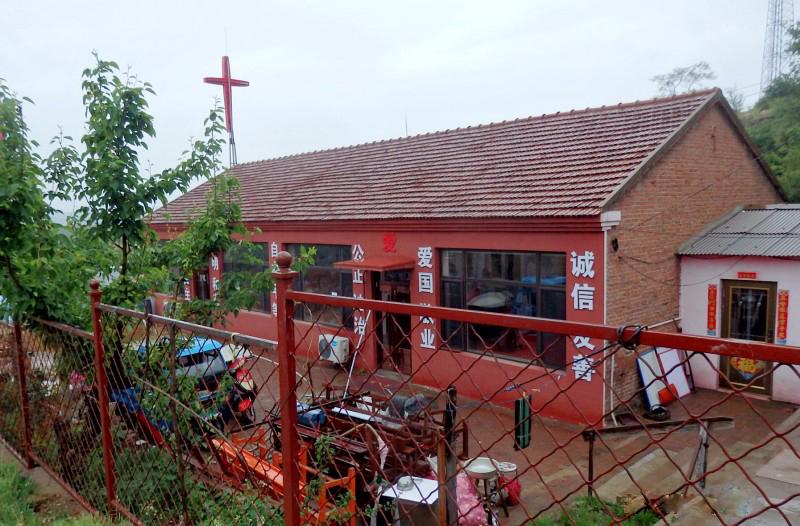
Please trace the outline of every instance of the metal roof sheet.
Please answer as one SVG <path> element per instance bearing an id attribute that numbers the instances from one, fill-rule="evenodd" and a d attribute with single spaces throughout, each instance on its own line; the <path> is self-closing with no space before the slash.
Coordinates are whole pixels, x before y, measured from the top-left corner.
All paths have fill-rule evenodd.
<path id="1" fill-rule="evenodd" d="M 584 110 L 559 113 L 302 154 L 237 165 L 229 172 L 239 180 L 243 221 L 275 221 L 470 218 L 517 218 L 591 216 L 600 214 L 604 202 L 699 109 L 718 94 L 717 89 L 678 96 Z M 183 223 L 204 206 L 210 183 L 204 183 L 153 213 L 152 223 Z"/>
<path id="2" fill-rule="evenodd" d="M 772 212 L 769 210 L 743 210 L 715 229 L 715 232 L 722 233 L 741 233 L 748 232 L 755 228 L 769 216 Z"/>
<path id="3" fill-rule="evenodd" d="M 708 255 L 800 257 L 800 208 L 769 208 L 743 210 L 727 217 L 703 233 L 687 241 L 677 252 L 682 255 Z"/>

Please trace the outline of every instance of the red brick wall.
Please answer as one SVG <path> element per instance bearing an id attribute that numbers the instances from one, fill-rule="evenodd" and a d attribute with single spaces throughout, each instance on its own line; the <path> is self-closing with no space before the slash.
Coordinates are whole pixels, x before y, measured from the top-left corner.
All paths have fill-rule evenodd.
<path id="1" fill-rule="evenodd" d="M 678 316 L 680 291 L 679 260 L 675 253 L 683 242 L 739 205 L 748 206 L 761 206 L 782 200 L 720 107 L 716 105 L 707 111 L 681 139 L 629 190 L 608 209 L 621 211 L 621 223 L 608 233 L 607 318 L 609 324 L 653 324 Z M 640 382 L 634 356 L 625 350 L 616 356 L 615 389 L 623 398 L 629 397 L 638 389 Z M 615 253 L 609 244 L 615 237 L 620 247 Z M 670 330 L 670 325 L 658 330 Z"/>

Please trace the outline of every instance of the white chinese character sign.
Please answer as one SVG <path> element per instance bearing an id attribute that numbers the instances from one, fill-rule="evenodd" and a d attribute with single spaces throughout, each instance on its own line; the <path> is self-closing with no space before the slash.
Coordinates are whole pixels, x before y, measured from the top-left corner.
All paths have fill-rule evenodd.
<path id="1" fill-rule="evenodd" d="M 576 380 L 582 380 L 590 383 L 592 379 L 592 374 L 594 374 L 594 362 L 593 358 L 585 356 L 581 354 L 575 354 L 573 357 L 572 370 L 574 371 Z"/>
<path id="2" fill-rule="evenodd" d="M 362 284 L 364 283 L 363 278 L 364 280 L 364 271 L 361 269 L 354 269 L 352 272 L 352 280 L 354 284 Z"/>
<path id="3" fill-rule="evenodd" d="M 191 300 L 191 290 L 190 283 L 188 279 L 185 279 L 183 283 L 184 299 L 188 301 L 189 300 Z"/>
<path id="4" fill-rule="evenodd" d="M 363 261 L 365 254 L 363 247 L 359 244 L 355 244 L 352 248 L 352 259 L 355 261 Z"/>
<path id="5" fill-rule="evenodd" d="M 367 321 L 365 317 L 359 317 L 354 319 L 355 327 L 355 331 L 358 335 L 363 337 L 365 334 Z"/>
<path id="6" fill-rule="evenodd" d="M 279 248 L 277 243 L 273 241 L 270 245 L 270 254 L 273 258 L 277 256 L 279 251 L 278 248 Z"/>
<path id="7" fill-rule="evenodd" d="M 418 275 L 419 285 L 418 289 L 420 293 L 424 293 L 433 294 L 433 273 L 429 272 L 419 272 Z"/>
<path id="8" fill-rule="evenodd" d="M 420 246 L 417 250 L 417 269 L 418 290 L 419 294 L 434 295 L 433 259 L 433 248 L 430 246 Z M 421 317 L 420 320 L 422 326 L 419 335 L 419 344 L 422 349 L 436 349 L 436 335 L 433 318 L 428 317 Z M 430 306 L 430 303 L 420 303 L 426 306 Z"/>
<path id="9" fill-rule="evenodd" d="M 595 260 L 594 253 L 590 251 L 586 251 L 582 254 L 578 254 L 572 250 L 570 259 L 572 264 L 572 275 L 576 277 L 593 278 L 595 275 L 594 266 Z"/>
<path id="10" fill-rule="evenodd" d="M 211 258 L 211 268 L 214 272 L 219 271 L 219 259 L 218 257 L 215 253 Z"/>
<path id="11" fill-rule="evenodd" d="M 432 268 L 433 266 L 432 262 L 433 256 L 432 247 L 428 246 L 426 247 L 419 247 L 417 255 L 418 259 L 418 266 L 421 268 Z"/>
<path id="12" fill-rule="evenodd" d="M 271 305 L 271 311 L 273 316 L 277 316 L 278 307 L 277 303 L 273 301 Z"/>
<path id="13" fill-rule="evenodd" d="M 568 299 L 568 308 L 571 304 L 571 317 L 580 321 L 595 322 L 602 322 L 602 284 L 598 281 L 603 279 L 602 273 L 602 267 L 596 256 L 596 250 L 582 248 L 568 251 L 567 256 L 569 260 L 566 270 L 569 278 L 567 287 Z M 574 373 L 576 381 L 591 383 L 595 373 L 603 374 L 599 369 L 600 363 L 596 355 L 600 342 L 592 340 L 589 336 L 575 335 L 571 337 L 572 354 L 568 353 L 566 361 L 568 368 Z"/>
<path id="14" fill-rule="evenodd" d="M 595 345 L 591 343 L 589 336 L 576 336 L 572 339 L 576 349 L 587 349 L 592 352 L 595 348 Z"/>
<path id="15" fill-rule="evenodd" d="M 420 322 L 423 327 L 420 333 L 420 347 L 428 349 L 435 349 L 435 341 L 436 341 L 433 317 L 423 316 L 420 318 Z M 421 303 L 420 306 L 432 306 L 428 303 Z"/>
<path id="16" fill-rule="evenodd" d="M 218 292 L 220 283 L 220 279 L 218 277 L 214 277 L 212 280 L 212 292 L 214 296 Z"/>
<path id="17" fill-rule="evenodd" d="M 436 339 L 435 332 L 429 327 L 424 327 L 421 332 L 421 341 L 420 345 L 422 348 L 434 350 L 436 347 L 435 343 Z"/>
<path id="18" fill-rule="evenodd" d="M 573 288 L 571 295 L 573 302 L 573 306 L 574 310 L 585 310 L 594 311 L 594 299 L 595 287 L 593 287 L 587 283 L 576 283 Z"/>

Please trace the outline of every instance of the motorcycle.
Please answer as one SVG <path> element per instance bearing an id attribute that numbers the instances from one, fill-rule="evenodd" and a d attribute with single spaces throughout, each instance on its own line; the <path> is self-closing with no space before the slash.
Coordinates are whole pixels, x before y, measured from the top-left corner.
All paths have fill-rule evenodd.
<path id="1" fill-rule="evenodd" d="M 255 408 L 255 401 L 257 394 L 257 389 L 248 364 L 249 358 L 242 355 L 228 364 L 228 373 L 233 379 L 233 385 L 224 402 L 220 406 L 220 429 L 234 420 L 240 427 L 254 423 L 256 419 Z"/>

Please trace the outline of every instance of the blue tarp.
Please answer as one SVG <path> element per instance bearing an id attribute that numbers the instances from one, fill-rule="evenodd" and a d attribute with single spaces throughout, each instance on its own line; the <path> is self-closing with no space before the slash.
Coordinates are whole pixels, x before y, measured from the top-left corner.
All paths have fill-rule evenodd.
<path id="1" fill-rule="evenodd" d="M 210 338 L 194 337 L 187 341 L 178 339 L 175 346 L 179 347 L 177 357 L 184 357 L 220 349 L 223 347 L 223 343 Z M 146 353 L 146 346 L 142 343 L 138 350 L 141 356 Z"/>
<path id="2" fill-rule="evenodd" d="M 209 338 L 203 338 L 195 337 L 184 344 L 180 343 L 180 348 L 177 355 L 179 357 L 190 356 L 196 354 L 207 352 L 219 349 L 223 346 L 223 343 Z"/>

